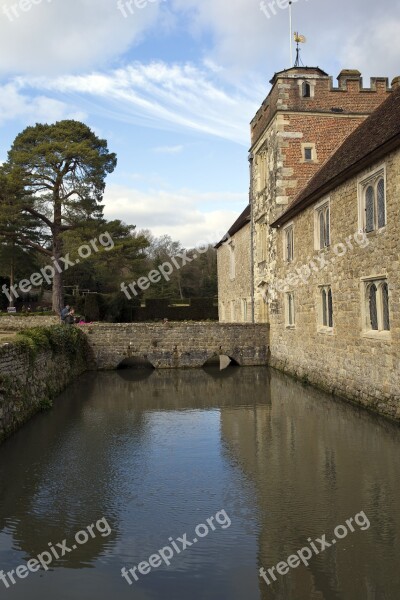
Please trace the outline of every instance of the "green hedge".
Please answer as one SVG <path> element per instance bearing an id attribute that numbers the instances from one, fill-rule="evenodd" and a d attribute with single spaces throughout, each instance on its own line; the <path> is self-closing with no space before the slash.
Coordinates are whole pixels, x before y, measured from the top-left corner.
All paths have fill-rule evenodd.
<path id="1" fill-rule="evenodd" d="M 65 325 L 57 325 L 48 327 L 37 327 L 29 328 L 17 333 L 15 342 L 17 346 L 21 347 L 29 351 L 31 355 L 35 356 L 40 350 L 50 350 L 55 354 L 62 353 L 73 359 L 80 355 L 84 357 L 88 350 L 88 343 L 85 335 L 79 328 Z"/>

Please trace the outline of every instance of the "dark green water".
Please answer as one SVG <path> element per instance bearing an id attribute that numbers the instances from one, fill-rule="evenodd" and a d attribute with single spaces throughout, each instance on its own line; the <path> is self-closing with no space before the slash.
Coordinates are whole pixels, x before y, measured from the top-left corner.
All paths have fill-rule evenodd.
<path id="1" fill-rule="evenodd" d="M 44 569 L 5 585 L 0 579 L 0 597 L 12 600 L 107 600 L 271 600 L 398 600 L 400 596 L 400 428 L 263 368 L 236 369 L 223 371 L 125 371 L 85 375 L 57 399 L 53 411 L 39 415 L 0 447 L 0 570 L 9 572 L 66 539 L 70 549 L 76 533 L 105 518 L 88 541 Z M 335 528 L 363 511 L 371 525 L 367 529 L 354 524 L 355 531 L 310 559 L 308 566 L 297 566 L 268 587 L 259 574 L 260 567 L 271 568 L 325 533 L 331 542 Z M 170 560 L 171 564 L 158 566 L 129 585 L 121 575 L 121 567 L 133 568 L 169 544 L 185 534 L 193 542 L 196 526 L 214 515 L 213 530 Z"/>

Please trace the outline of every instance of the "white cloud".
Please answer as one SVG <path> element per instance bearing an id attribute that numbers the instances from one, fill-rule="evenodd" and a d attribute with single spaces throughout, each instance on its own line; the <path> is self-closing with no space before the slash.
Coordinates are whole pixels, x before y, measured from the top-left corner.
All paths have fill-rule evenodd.
<path id="1" fill-rule="evenodd" d="M 244 88 L 222 85 L 214 80 L 214 73 L 190 64 L 168 64 L 159 61 L 146 64 L 137 63 L 106 73 L 92 73 L 85 75 L 54 77 L 18 78 L 19 85 L 58 95 L 67 95 L 83 105 L 88 101 L 92 113 L 127 123 L 139 124 L 143 126 L 176 131 L 190 131 L 219 137 L 245 145 L 249 142 L 249 122 L 256 112 L 261 89 L 248 85 Z"/>
<path id="2" fill-rule="evenodd" d="M 160 146 L 153 149 L 153 151 L 157 153 L 174 154 L 178 154 L 182 152 L 185 146 L 181 145 L 177 145 L 175 146 Z"/>
<path id="3" fill-rule="evenodd" d="M 400 50 L 400 39 L 399 35 L 400 27 L 400 19 L 394 15 L 389 18 L 386 16 L 371 23 L 365 23 L 362 31 L 358 30 L 350 35 L 342 51 L 343 61 L 346 60 L 353 66 L 364 72 L 378 76 L 395 76 L 400 75 L 400 66 L 399 62 Z"/>
<path id="4" fill-rule="evenodd" d="M 136 189 L 117 185 L 109 185 L 106 189 L 104 200 L 105 204 L 105 215 L 107 219 L 121 219 L 130 224 L 136 225 L 138 229 L 150 229 L 154 235 L 159 236 L 166 234 L 170 235 L 173 239 L 179 240 L 187 247 L 193 246 L 203 239 L 211 243 L 219 241 L 236 219 L 245 206 L 247 201 L 246 194 L 234 193 L 204 193 L 188 190 L 180 190 L 176 192 L 161 190 L 140 191 Z M 216 206 L 205 212 L 200 209 L 206 204 L 212 203 Z"/>
<path id="5" fill-rule="evenodd" d="M 156 23 L 160 13 L 161 3 L 150 0 L 140 9 L 136 8 L 133 15 L 129 14 L 126 19 L 118 9 L 116 0 L 40 0 L 33 4 L 28 2 L 29 10 L 24 12 L 20 7 L 21 3 L 14 0 L 0 0 L 0 38 L 2 48 L 0 52 L 0 73 L 51 73 L 72 72 L 102 65 L 127 51 L 132 45 L 140 40 L 144 31 Z"/>
<path id="6" fill-rule="evenodd" d="M 33 98 L 22 93 L 16 83 L 9 83 L 0 87 L 0 124 L 16 119 L 23 120 L 25 124 L 33 124 L 37 122 L 52 122 L 67 118 L 81 120 L 86 118 L 85 113 L 58 100 L 47 97 L 43 95 L 39 95 Z"/>
<path id="7" fill-rule="evenodd" d="M 92 68 L 107 68 L 145 38 L 145 34 L 156 25 L 163 35 L 171 35 L 172 47 L 176 46 L 175 35 L 184 24 L 198 41 L 204 39 L 209 46 L 202 49 L 202 58 L 207 69 L 230 81 L 240 79 L 249 81 L 252 72 L 262 72 L 266 79 L 275 69 L 288 67 L 288 10 L 275 7 L 269 18 L 260 10 L 260 0 L 167 0 L 144 0 L 144 8 L 138 9 L 139 0 L 134 0 L 134 14 L 130 14 L 125 0 L 121 0 L 122 11 L 118 9 L 117 0 L 37 0 L 26 0 L 31 8 L 24 13 L 17 0 L 0 0 L 0 73 L 44 74 L 85 72 Z M 383 64 L 398 69 L 393 60 L 399 43 L 397 33 L 400 23 L 400 1 L 390 1 L 390 19 L 382 9 L 382 5 L 374 0 L 337 0 L 334 4 L 327 0 L 293 0 L 294 26 L 307 36 L 308 42 L 303 52 L 304 63 L 329 68 L 357 67 L 371 75 L 369 57 L 373 58 L 372 64 L 381 74 Z M 12 6 L 17 7 L 18 17 L 13 16 Z M 11 13 L 12 22 L 3 11 Z M 200 38 L 205 31 L 209 36 Z M 344 51 L 350 47 L 350 55 Z"/>
<path id="8" fill-rule="evenodd" d="M 312 66 L 319 66 L 326 70 L 348 68 L 359 68 L 366 76 L 385 75 L 393 76 L 399 71 L 398 60 L 400 45 L 398 33 L 400 27 L 400 0 L 390 0 L 387 6 L 374 0 L 337 0 L 333 3 L 329 0 L 293 0 L 293 26 L 307 37 L 307 44 L 302 50 L 303 63 Z M 269 18 L 261 11 L 260 0 L 236 0 L 232 3 L 225 0 L 171 0 L 174 10 L 185 13 L 194 35 L 204 31 L 212 35 L 212 43 L 206 51 L 205 63 L 210 65 L 214 63 L 225 68 L 221 76 L 232 79 L 249 79 L 249 72 L 262 72 L 267 79 L 273 72 L 289 66 L 289 46 L 288 42 L 289 26 L 288 2 L 264 2 L 267 6 L 273 3 L 274 9 L 268 9 Z"/>

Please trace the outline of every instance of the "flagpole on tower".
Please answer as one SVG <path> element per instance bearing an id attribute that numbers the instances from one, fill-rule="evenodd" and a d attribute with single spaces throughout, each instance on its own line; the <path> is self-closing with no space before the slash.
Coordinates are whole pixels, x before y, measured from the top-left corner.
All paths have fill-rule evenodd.
<path id="1" fill-rule="evenodd" d="M 290 34 L 290 68 L 292 67 L 293 63 L 293 38 L 292 19 L 292 0 L 290 0 L 289 3 L 289 14 Z"/>

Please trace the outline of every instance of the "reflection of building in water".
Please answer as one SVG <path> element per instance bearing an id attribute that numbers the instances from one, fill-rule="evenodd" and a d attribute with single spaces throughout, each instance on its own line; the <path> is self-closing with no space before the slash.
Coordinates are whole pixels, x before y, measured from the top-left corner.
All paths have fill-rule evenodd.
<path id="1" fill-rule="evenodd" d="M 37 416 L 3 445 L 0 452 L 0 532 L 10 523 L 15 547 L 23 551 L 28 559 L 46 550 L 50 541 L 55 544 L 66 538 L 71 541 L 76 533 L 105 516 L 114 532 L 108 537 L 97 536 L 67 556 L 62 564 L 78 568 L 91 563 L 118 538 L 121 497 L 125 502 L 132 499 L 132 490 L 141 489 L 143 471 L 150 466 L 146 441 L 149 435 L 148 412 L 152 411 L 217 409 L 221 406 L 239 406 L 248 403 L 248 391 L 251 386 L 258 402 L 262 403 L 269 371 L 250 368 L 220 370 L 211 368 L 206 370 L 176 371 L 148 371 L 142 370 L 87 374 L 60 396 L 51 412 Z M 19 466 L 25 464 L 28 451 L 30 470 L 21 474 Z M 21 494 L 21 476 L 24 480 Z"/>
<path id="2" fill-rule="evenodd" d="M 238 411 L 231 407 L 221 409 L 221 433 L 228 459 L 240 467 L 245 475 L 253 482 L 261 516 L 259 536 L 259 567 L 271 568 L 306 546 L 308 538 L 317 539 L 326 532 L 328 540 L 332 540 L 335 527 L 364 510 L 371 523 L 369 531 L 356 531 L 318 556 L 312 558 L 307 569 L 303 566 L 292 570 L 268 588 L 260 577 L 261 598 L 285 600 L 324 600 L 343 599 L 360 600 L 384 598 L 387 581 L 393 587 L 393 574 L 397 572 L 395 546 L 399 543 L 400 513 L 397 500 L 400 494 L 399 461 L 395 463 L 389 458 L 397 455 L 398 429 L 389 424 L 376 422 L 370 416 L 329 398 L 325 401 L 322 393 L 273 372 L 271 379 L 270 404 L 245 407 Z M 392 547 L 392 552 L 384 555 Z"/>

